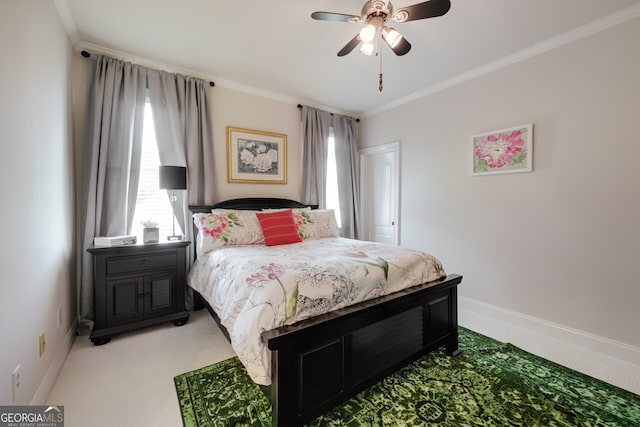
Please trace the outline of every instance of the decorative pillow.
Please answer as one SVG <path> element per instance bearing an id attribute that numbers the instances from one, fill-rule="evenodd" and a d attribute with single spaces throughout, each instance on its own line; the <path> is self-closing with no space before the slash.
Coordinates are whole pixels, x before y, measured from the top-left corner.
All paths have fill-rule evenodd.
<path id="1" fill-rule="evenodd" d="M 212 209 L 212 213 L 224 215 L 235 214 L 242 224 L 242 229 L 237 230 L 237 235 L 232 244 L 238 245 L 255 244 L 264 244 L 264 239 L 260 223 L 255 214 L 261 211 L 251 210 L 216 209 Z"/>
<path id="2" fill-rule="evenodd" d="M 264 237 L 265 243 L 268 246 L 287 244 L 294 243 L 302 241 L 299 235 L 294 219 L 292 209 L 287 210 L 267 213 L 261 212 L 255 213 L 260 223 Z"/>
<path id="3" fill-rule="evenodd" d="M 316 210 L 312 210 L 307 213 L 304 212 L 299 215 L 294 215 L 298 229 L 298 233 L 303 240 L 308 240 L 329 237 L 339 237 L 339 230 L 336 219 L 335 212 L 333 209 L 318 209 Z"/>
<path id="4" fill-rule="evenodd" d="M 254 212 L 250 211 L 235 211 L 231 212 L 219 212 L 208 214 L 203 213 L 193 214 L 194 223 L 199 230 L 196 245 L 196 251 L 199 256 L 221 246 L 262 244 L 264 241 L 262 230 Z"/>

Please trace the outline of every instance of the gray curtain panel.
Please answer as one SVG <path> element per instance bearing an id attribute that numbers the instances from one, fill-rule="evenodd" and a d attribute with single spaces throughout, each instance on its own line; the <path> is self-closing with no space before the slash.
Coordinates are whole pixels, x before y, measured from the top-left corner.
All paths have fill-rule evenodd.
<path id="1" fill-rule="evenodd" d="M 215 198 L 214 149 L 211 119 L 212 114 L 208 94 L 208 84 L 203 80 L 158 70 L 148 70 L 149 86 L 149 97 L 154 118 L 156 136 L 161 165 L 187 166 L 187 186 L 186 199 L 183 191 L 177 193 L 178 199 L 174 206 L 176 217 L 186 237 L 192 240 L 192 230 L 187 204 L 213 204 Z M 193 251 L 189 264 L 193 262 Z"/>
<path id="2" fill-rule="evenodd" d="M 302 106 L 303 158 L 303 186 L 302 203 L 312 205 L 317 205 L 321 208 L 326 208 L 326 203 L 325 185 L 327 173 L 328 141 L 332 117 L 330 113 L 312 107 Z"/>
<path id="3" fill-rule="evenodd" d="M 80 335 L 91 332 L 94 317 L 92 256 L 87 251 L 96 236 L 112 236 L 130 233 L 136 204 L 139 176 L 145 101 L 148 93 L 154 117 L 155 128 L 161 165 L 187 166 L 187 196 L 177 193 L 176 216 L 187 238 L 191 239 L 192 229 L 187 204 L 212 204 L 214 200 L 214 165 L 210 102 L 206 83 L 202 80 L 143 67 L 100 55 L 95 64 L 95 71 L 90 93 L 87 134 L 83 150 L 83 181 L 81 222 L 84 226 L 79 257 L 82 261 L 79 299 Z"/>
<path id="4" fill-rule="evenodd" d="M 341 219 L 341 232 L 342 236 L 355 239 L 359 238 L 359 157 L 357 149 L 358 125 L 356 118 L 337 114 L 333 116 L 333 123 L 336 160 L 337 177 L 339 189 L 339 196 Z"/>
<path id="5" fill-rule="evenodd" d="M 82 242 L 78 256 L 82 260 L 79 302 L 80 333 L 88 333 L 93 326 L 93 280 L 92 257 L 87 251 L 96 236 L 111 236 L 127 234 L 131 230 L 138 188 L 147 75 L 143 67 L 100 55 L 96 62 L 89 103 L 87 134 L 83 146 L 82 195 L 81 206 Z"/>

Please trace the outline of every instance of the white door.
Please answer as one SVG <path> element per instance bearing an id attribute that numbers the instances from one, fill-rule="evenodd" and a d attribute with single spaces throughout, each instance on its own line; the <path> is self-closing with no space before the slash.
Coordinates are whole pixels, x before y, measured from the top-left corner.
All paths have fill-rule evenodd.
<path id="1" fill-rule="evenodd" d="M 361 217 L 363 233 L 361 239 L 371 241 L 399 245 L 399 198 L 400 178 L 399 174 L 400 150 L 400 142 L 395 142 L 368 148 L 360 150 L 361 186 Z"/>

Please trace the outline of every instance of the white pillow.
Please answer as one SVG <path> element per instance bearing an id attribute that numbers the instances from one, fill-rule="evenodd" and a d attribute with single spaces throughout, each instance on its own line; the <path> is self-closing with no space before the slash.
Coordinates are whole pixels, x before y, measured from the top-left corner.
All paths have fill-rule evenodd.
<path id="1" fill-rule="evenodd" d="M 238 245 L 249 244 L 264 244 L 264 238 L 259 220 L 254 213 L 261 211 L 253 210 L 219 209 L 212 209 L 212 213 L 226 215 L 231 214 L 235 214 L 242 224 L 243 229 L 237 230 L 237 239 L 238 243 L 233 243 Z"/>
<path id="2" fill-rule="evenodd" d="M 264 244 L 264 238 L 260 224 L 255 214 L 255 211 L 217 211 L 210 213 L 199 213 L 193 215 L 194 223 L 198 229 L 198 235 L 196 245 L 196 249 L 198 256 L 219 247 L 234 245 L 241 245 Z"/>
<path id="3" fill-rule="evenodd" d="M 308 240 L 329 237 L 339 237 L 339 232 L 334 209 L 316 209 L 306 212 L 302 212 L 298 214 L 294 213 L 294 219 L 298 228 L 298 233 L 303 240 Z"/>

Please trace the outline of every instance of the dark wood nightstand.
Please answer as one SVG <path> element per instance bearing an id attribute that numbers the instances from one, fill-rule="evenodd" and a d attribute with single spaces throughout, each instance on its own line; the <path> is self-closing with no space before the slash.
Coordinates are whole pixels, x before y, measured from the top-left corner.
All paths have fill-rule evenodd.
<path id="1" fill-rule="evenodd" d="M 94 300 L 95 324 L 89 339 L 96 345 L 106 344 L 116 334 L 141 328 L 163 322 L 173 321 L 176 326 L 181 326 L 187 322 L 189 315 L 185 308 L 186 250 L 191 241 L 174 241 L 154 244 L 140 244 L 128 246 L 108 247 L 92 247 L 87 250 L 93 254 L 94 266 Z"/>

